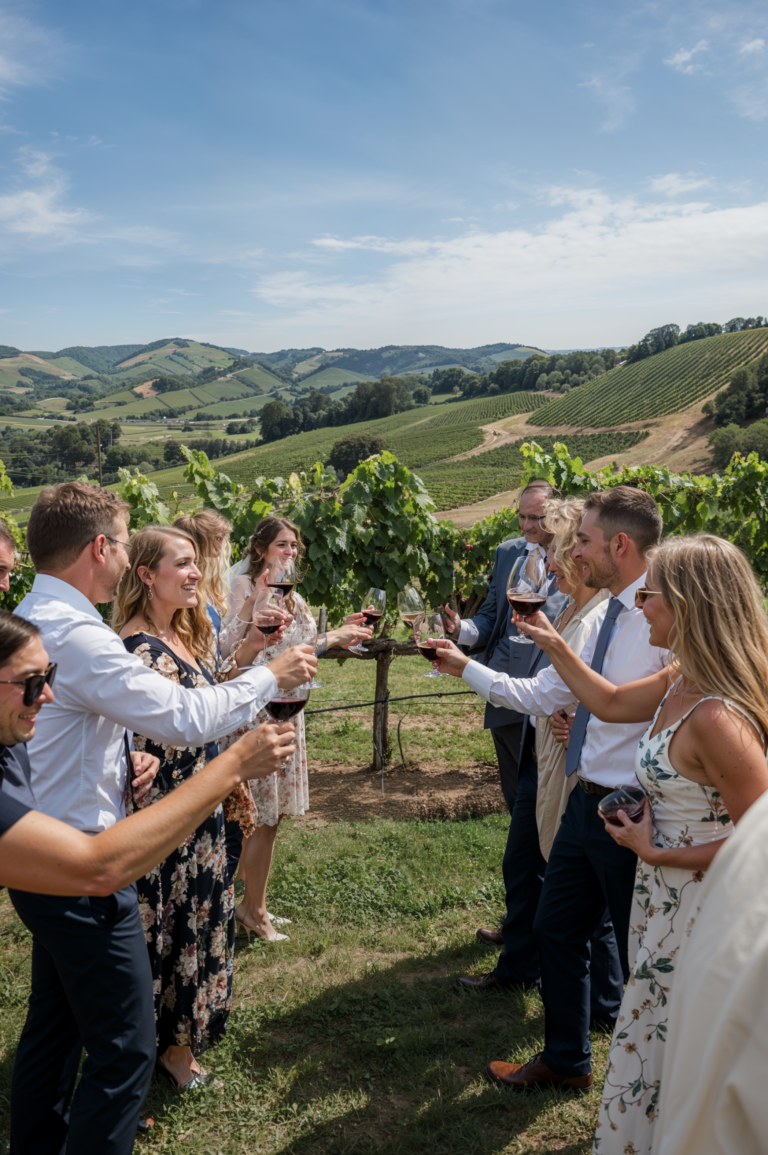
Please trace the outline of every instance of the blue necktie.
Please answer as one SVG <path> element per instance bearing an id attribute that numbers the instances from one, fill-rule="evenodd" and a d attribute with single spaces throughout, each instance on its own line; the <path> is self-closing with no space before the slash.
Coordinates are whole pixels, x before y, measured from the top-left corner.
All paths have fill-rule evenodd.
<path id="1" fill-rule="evenodd" d="M 570 777 L 578 767 L 590 713 L 583 704 L 579 704 L 573 722 L 566 754 L 566 777 Z M 608 644 L 615 620 L 624 607 L 618 598 L 612 597 L 609 602 L 606 615 L 598 636 L 590 668 L 601 675 Z"/>

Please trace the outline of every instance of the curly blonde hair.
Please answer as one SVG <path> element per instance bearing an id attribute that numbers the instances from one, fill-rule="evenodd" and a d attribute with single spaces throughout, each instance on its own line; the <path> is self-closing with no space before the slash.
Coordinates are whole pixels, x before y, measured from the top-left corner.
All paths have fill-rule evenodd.
<path id="1" fill-rule="evenodd" d="M 714 535 L 698 534 L 670 538 L 650 550 L 647 556 L 649 567 L 648 587 L 658 591 L 672 608 L 674 624 L 670 641 L 670 676 L 680 673 L 703 693 L 725 698 L 749 714 L 761 728 L 764 747 L 768 729 L 768 621 L 763 602 L 763 594 L 745 555 L 731 543 Z"/>
<path id="2" fill-rule="evenodd" d="M 573 550 L 577 540 L 578 531 L 585 509 L 585 500 L 580 498 L 557 499 L 553 498 L 544 503 L 544 528 L 555 536 L 552 544 L 555 563 L 571 587 L 576 588 L 581 584 L 581 575 L 578 567 L 572 558 Z"/>
<path id="3" fill-rule="evenodd" d="M 130 568 L 122 579 L 114 605 L 111 624 L 118 634 L 134 616 L 140 616 L 146 621 L 151 633 L 157 634 L 157 628 L 152 617 L 152 602 L 148 596 L 148 587 L 137 574 L 141 566 L 156 572 L 171 540 L 181 540 L 190 544 L 197 560 L 197 547 L 194 537 L 173 526 L 145 525 L 134 534 L 129 547 Z M 197 606 L 177 609 L 172 618 L 171 626 L 187 648 L 196 658 L 208 665 L 213 664 L 214 636 L 204 599 L 198 595 Z"/>
<path id="4" fill-rule="evenodd" d="M 192 538 L 197 546 L 197 563 L 203 576 L 198 586 L 199 600 L 212 604 L 222 618 L 226 615 L 229 602 L 229 584 L 228 579 L 231 544 L 228 537 L 233 527 L 228 519 L 213 509 L 206 508 L 192 515 L 182 515 L 173 522 L 173 527 L 181 530 Z M 219 545 L 219 537 L 224 537 L 224 541 Z"/>

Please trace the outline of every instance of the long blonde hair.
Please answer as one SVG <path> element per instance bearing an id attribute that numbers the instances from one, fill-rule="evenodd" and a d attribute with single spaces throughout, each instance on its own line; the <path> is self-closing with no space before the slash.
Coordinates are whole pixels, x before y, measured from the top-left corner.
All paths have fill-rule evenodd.
<path id="1" fill-rule="evenodd" d="M 114 606 L 111 624 L 118 634 L 134 616 L 141 616 L 147 623 L 150 633 L 157 634 L 157 627 L 152 617 L 152 602 L 148 596 L 148 588 L 138 575 L 138 569 L 143 566 L 152 571 L 156 571 L 172 539 L 190 543 L 197 558 L 197 547 L 194 539 L 180 529 L 172 526 L 145 525 L 134 534 L 129 547 L 130 568 L 122 579 Z M 177 609 L 173 615 L 171 626 L 191 654 L 207 664 L 211 664 L 214 644 L 212 625 L 203 599 L 198 595 L 197 606 Z"/>
<path id="2" fill-rule="evenodd" d="M 584 513 L 585 502 L 582 498 L 554 499 L 547 500 L 544 506 L 544 528 L 554 535 L 553 548 L 554 561 L 558 569 L 562 572 L 571 588 L 575 589 L 582 583 L 579 568 L 573 560 L 572 555 L 577 539 L 578 530 Z"/>
<path id="3" fill-rule="evenodd" d="M 228 578 L 231 549 L 229 538 L 232 528 L 231 522 L 215 510 L 206 508 L 192 515 L 182 515 L 173 522 L 173 527 L 181 530 L 194 540 L 197 546 L 197 564 L 203 576 L 198 585 L 199 600 L 212 604 L 222 618 L 227 613 L 229 601 L 229 585 Z M 226 540 L 219 546 L 218 538 L 223 535 Z"/>
<path id="4" fill-rule="evenodd" d="M 731 701 L 751 716 L 762 729 L 763 745 L 768 734 L 768 621 L 763 605 L 763 595 L 745 555 L 731 543 L 714 535 L 699 534 L 669 538 L 648 552 L 648 564 L 653 576 L 647 581 L 664 596 L 674 613 L 674 624 L 670 639 L 671 674 L 679 672 L 703 693 L 716 695 Z"/>

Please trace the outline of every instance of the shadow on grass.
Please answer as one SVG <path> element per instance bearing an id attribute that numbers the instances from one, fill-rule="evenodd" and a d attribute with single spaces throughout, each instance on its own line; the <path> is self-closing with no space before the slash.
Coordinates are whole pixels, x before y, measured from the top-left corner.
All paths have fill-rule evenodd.
<path id="1" fill-rule="evenodd" d="M 581 1153 L 590 1149 L 592 1127 L 590 1102 L 578 1106 L 570 1097 L 552 1091 L 522 1095 L 491 1086 L 483 1078 L 484 1067 L 492 1058 L 526 1058 L 540 1048 L 544 1015 L 538 996 L 514 992 L 486 995 L 462 994 L 451 987 L 458 967 L 487 956 L 481 947 L 458 946 L 372 968 L 363 977 L 329 986 L 297 1004 L 273 998 L 233 1012 L 226 1041 L 206 1058 L 218 1084 L 207 1088 L 192 1110 L 171 1110 L 182 1131 L 216 1110 L 216 1151 L 272 1151 L 295 1155 L 483 1155 L 506 1150 Z M 171 1099 L 154 1084 L 151 1100 L 161 1119 Z M 250 1144 L 241 1145 L 243 1121 L 249 1120 Z"/>

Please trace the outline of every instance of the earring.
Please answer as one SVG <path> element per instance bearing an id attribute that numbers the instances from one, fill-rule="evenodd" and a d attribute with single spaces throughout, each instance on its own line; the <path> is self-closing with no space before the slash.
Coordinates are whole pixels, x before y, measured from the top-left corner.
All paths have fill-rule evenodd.
<path id="1" fill-rule="evenodd" d="M 147 594 L 148 600 L 152 601 L 153 595 L 153 591 L 151 586 L 147 586 Z"/>

